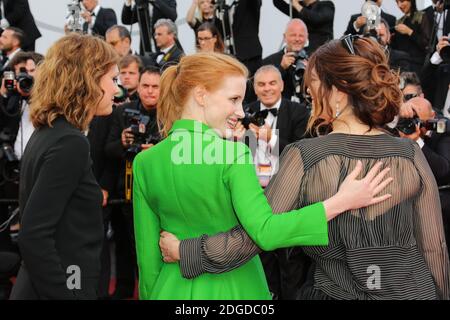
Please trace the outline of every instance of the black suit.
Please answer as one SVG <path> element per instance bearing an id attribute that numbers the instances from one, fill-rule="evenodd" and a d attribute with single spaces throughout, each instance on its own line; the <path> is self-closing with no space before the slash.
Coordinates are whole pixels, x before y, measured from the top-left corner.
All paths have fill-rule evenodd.
<path id="1" fill-rule="evenodd" d="M 278 68 L 282 76 L 282 79 L 284 83 L 284 88 L 282 94 L 283 98 L 290 100 L 295 94 L 295 81 L 294 68 L 290 67 L 286 70 L 281 67 L 281 62 L 285 52 L 284 48 L 282 50 L 267 57 L 262 61 L 262 65 L 273 65 Z"/>
<path id="2" fill-rule="evenodd" d="M 102 247 L 103 231 L 102 213 L 101 209 L 102 195 L 99 187 L 92 172 L 88 141 L 81 131 L 73 126 L 62 116 L 53 121 L 53 127 L 44 127 L 35 131 L 28 143 L 21 163 L 19 204 L 21 216 L 21 228 L 19 234 L 19 246 L 23 261 L 19 274 L 11 295 L 11 299 L 96 299 L 100 269 L 100 252 Z M 75 289 L 70 285 L 77 285 L 71 276 L 78 276 L 69 267 L 79 268 L 80 287 Z"/>
<path id="3" fill-rule="evenodd" d="M 450 135 L 433 133 L 431 137 L 423 139 L 425 143 L 422 150 L 437 182 L 438 186 L 446 186 L 450 185 Z M 440 188 L 440 198 L 442 209 L 444 227 L 447 243 L 450 241 L 450 188 Z"/>
<path id="4" fill-rule="evenodd" d="M 361 16 L 361 14 L 355 14 L 353 15 L 352 15 L 348 24 L 345 34 L 363 34 L 364 29 L 367 25 L 362 26 L 359 31 L 356 31 L 354 27 L 354 23 L 359 16 Z M 390 31 L 393 32 L 394 29 L 396 24 L 396 17 L 387 13 L 385 13 L 382 9 L 381 14 L 381 18 L 385 20 L 388 23 Z"/>
<path id="5" fill-rule="evenodd" d="M 101 7 L 96 16 L 94 25 L 93 25 L 92 29 L 92 33 L 96 35 L 101 35 L 99 36 L 105 37 L 106 32 L 111 26 L 116 25 L 117 25 L 117 18 L 115 13 L 113 9 L 107 8 L 103 8 Z M 84 27 L 83 25 L 83 30 L 87 32 L 87 24 L 85 23 Z"/>
<path id="6" fill-rule="evenodd" d="M 435 25 L 435 11 L 433 7 L 434 6 L 430 6 L 423 10 L 427 18 L 427 19 L 430 23 L 430 38 L 432 35 L 434 36 L 430 45 L 431 50 L 435 50 L 436 45 L 438 41 L 437 34 L 437 30 L 433 30 L 433 29 Z M 447 10 L 447 14 L 443 17 L 440 19 L 444 18 L 445 19 L 443 29 L 443 35 L 448 35 L 450 32 L 450 10 Z"/>
<path id="7" fill-rule="evenodd" d="M 177 64 L 184 55 L 184 52 L 175 44 L 167 53 L 163 54 L 163 56 L 159 63 L 157 62 L 157 58 L 159 54 L 159 52 L 154 53 L 150 55 L 150 57 L 153 62 L 152 64 L 160 68 L 164 68 L 167 66 L 174 65 L 172 64 Z"/>
<path id="8" fill-rule="evenodd" d="M 289 256 L 291 249 L 278 249 L 273 251 L 260 253 L 260 256 L 266 275 L 270 291 L 274 294 L 276 299 L 295 299 L 298 288 L 297 284 L 304 280 L 305 271 L 303 263 L 288 263 Z M 304 138 L 307 124 L 309 117 L 309 112 L 303 105 L 284 99 L 282 99 L 278 112 L 276 128 L 279 135 L 277 143 L 279 147 L 280 154 L 288 144 Z M 244 108 L 251 112 L 260 111 L 260 102 L 258 101 L 248 105 Z"/>
<path id="9" fill-rule="evenodd" d="M 333 2 L 329 1 L 321 1 L 317 0 L 317 1 L 308 6 L 306 6 L 299 12 L 293 8 L 293 17 L 298 18 L 304 21 L 308 29 L 309 35 L 309 45 L 306 49 L 309 55 L 325 42 L 334 39 L 333 28 L 335 9 Z M 273 0 L 274 6 L 284 13 L 289 16 L 289 4 L 282 0 Z"/>
<path id="10" fill-rule="evenodd" d="M 430 100 L 432 104 L 434 109 L 442 112 L 445 105 L 447 94 L 449 89 L 450 79 L 450 64 L 442 63 L 439 65 L 434 65 L 429 62 L 431 61 L 426 61 L 421 77 L 421 82 L 425 93 L 425 97 Z M 436 81 L 437 78 L 440 81 Z"/>
<path id="11" fill-rule="evenodd" d="M 35 43 L 36 39 L 40 38 L 41 34 L 38 29 L 36 25 L 29 6 L 28 0 L 2 0 L 4 4 L 4 16 L 9 22 L 10 26 L 19 28 L 24 32 L 25 38 L 22 47 L 25 51 L 34 51 L 35 47 Z"/>
<path id="12" fill-rule="evenodd" d="M 176 0 L 156 0 L 150 4 L 153 8 L 153 13 L 150 18 L 152 27 L 159 19 L 164 18 L 169 19 L 175 22 L 177 18 L 177 13 L 176 9 L 177 5 Z M 131 25 L 138 22 L 138 12 L 136 6 L 128 6 L 124 5 L 122 10 L 121 19 L 123 24 L 127 25 Z M 140 53 L 144 54 L 141 40 L 140 49 Z M 152 37 L 154 33 L 152 29 Z"/>

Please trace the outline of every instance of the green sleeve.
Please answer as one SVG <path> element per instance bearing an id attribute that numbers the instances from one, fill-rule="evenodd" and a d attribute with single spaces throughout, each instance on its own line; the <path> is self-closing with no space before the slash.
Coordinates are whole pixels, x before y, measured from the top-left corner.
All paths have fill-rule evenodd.
<path id="1" fill-rule="evenodd" d="M 241 160 L 251 158 L 249 150 L 247 146 L 236 159 L 235 163 L 229 166 L 225 174 L 225 182 L 230 190 L 233 204 L 237 216 L 241 224 L 252 239 L 262 250 L 269 251 L 277 248 L 304 245 L 328 245 L 328 237 L 327 222 L 323 203 L 318 203 L 296 210 L 274 214 L 260 185 L 252 161 Z M 290 182 L 297 182 L 301 180 L 300 170 L 294 167 L 299 163 L 299 152 L 294 148 L 288 147 L 282 155 L 283 160 L 280 164 L 280 169 L 276 177 L 277 183 L 289 187 Z M 298 200 L 298 192 L 297 197 L 291 200 L 287 207 L 295 208 Z"/>
<path id="2" fill-rule="evenodd" d="M 159 217 L 153 212 L 148 203 L 148 199 L 145 198 L 145 185 L 140 181 L 142 178 L 141 167 L 139 163 L 139 155 L 135 160 L 133 166 L 133 197 L 134 219 L 135 240 L 136 246 L 138 269 L 139 267 L 139 299 L 150 299 L 151 292 L 163 264 L 160 249 L 158 244 L 160 236 L 160 224 Z"/>

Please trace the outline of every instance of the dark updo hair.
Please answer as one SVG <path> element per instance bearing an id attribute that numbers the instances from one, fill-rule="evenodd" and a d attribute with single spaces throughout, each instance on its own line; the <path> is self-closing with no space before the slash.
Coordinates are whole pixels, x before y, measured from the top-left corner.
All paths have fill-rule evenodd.
<path id="1" fill-rule="evenodd" d="M 320 127 L 331 124 L 320 117 L 325 111 L 331 120 L 334 116 L 330 107 L 330 101 L 333 85 L 340 91 L 346 93 L 349 97 L 349 103 L 353 105 L 353 111 L 357 118 L 371 129 L 375 127 L 380 127 L 392 121 L 399 111 L 402 100 L 402 94 L 399 88 L 399 74 L 389 69 L 387 58 L 384 51 L 378 43 L 371 39 L 359 37 L 353 40 L 355 55 L 351 54 L 340 40 L 333 40 L 318 48 L 309 60 L 305 76 L 305 85 L 312 90 L 310 85 L 313 79 L 313 70 L 317 75 L 320 85 L 317 92 L 312 92 L 315 98 L 313 110 L 308 125 L 310 132 L 320 121 Z"/>

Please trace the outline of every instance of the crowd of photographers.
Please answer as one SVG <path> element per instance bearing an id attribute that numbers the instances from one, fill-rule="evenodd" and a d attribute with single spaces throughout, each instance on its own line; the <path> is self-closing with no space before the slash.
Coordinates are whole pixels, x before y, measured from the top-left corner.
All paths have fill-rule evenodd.
<path id="1" fill-rule="evenodd" d="M 116 13 L 111 9 L 101 7 L 97 0 L 82 0 L 80 31 L 103 37 L 120 55 L 120 92 L 115 99 L 115 108 L 111 116 L 94 118 L 86 135 L 90 142 L 94 173 L 103 192 L 104 202 L 105 240 L 114 240 L 116 283 L 113 299 L 129 298 L 134 296 L 137 273 L 133 233 L 133 219 L 131 197 L 131 164 L 136 154 L 153 146 L 161 140 L 156 118 L 160 76 L 165 66 L 177 63 L 184 53 L 179 41 L 175 21 L 177 17 L 176 0 L 125 1 L 121 14 L 123 25 L 142 24 L 141 10 L 144 4 L 151 26 L 150 48 L 142 40 L 140 54 L 131 51 L 131 37 L 128 28 L 117 24 Z M 332 1 L 292 0 L 292 20 L 287 24 L 283 35 L 278 35 L 285 43 L 281 50 L 262 58 L 262 48 L 258 37 L 261 0 L 241 0 L 234 6 L 227 5 L 228 1 L 194 0 L 185 18 L 195 33 L 197 50 L 222 52 L 234 55 L 247 66 L 250 72 L 246 96 L 245 117 L 236 129 L 257 141 L 252 150 L 258 175 L 262 186 L 266 186 L 277 167 L 279 154 L 287 144 L 304 138 L 311 107 L 307 92 L 302 86 L 302 78 L 310 54 L 322 44 L 333 38 L 334 5 Z M 380 9 L 382 1 L 361 1 L 363 12 L 351 16 L 346 33 L 375 38 L 389 55 L 391 67 L 401 73 L 401 86 L 404 96 L 404 103 L 399 118 L 386 129 L 398 136 L 416 141 L 422 149 L 440 188 L 445 227 L 448 237 L 450 233 L 450 126 L 448 122 L 450 105 L 450 23 L 449 8 L 446 1 L 433 0 L 433 5 L 422 11 L 418 10 L 414 0 L 395 0 L 404 15 L 399 20 Z M 21 156 L 34 129 L 28 117 L 28 98 L 33 85 L 33 76 L 43 55 L 21 49 L 30 45 L 30 35 L 9 21 L 0 38 L 1 61 L 0 122 L 0 299 L 7 298 L 11 285 L 10 278 L 17 270 L 20 259 L 14 243 L 14 235 L 20 227 L 17 215 L 18 173 Z M 102 279 L 99 291 L 100 298 L 109 298 L 111 267 L 109 241 L 105 241 L 102 257 Z M 290 14 L 289 1 L 273 0 L 275 7 L 286 14 Z M 68 33 L 75 24 L 73 19 L 64 26 Z M 270 254 L 263 258 L 264 266 L 270 265 Z"/>

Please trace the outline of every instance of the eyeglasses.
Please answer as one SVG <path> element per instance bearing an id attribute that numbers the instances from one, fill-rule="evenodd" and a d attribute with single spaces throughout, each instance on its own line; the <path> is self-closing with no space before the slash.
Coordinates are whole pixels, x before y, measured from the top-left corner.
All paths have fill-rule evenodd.
<path id="1" fill-rule="evenodd" d="M 198 40 L 198 42 L 208 41 L 214 38 L 212 37 L 208 37 L 200 38 L 201 37 L 197 38 Z"/>
<path id="2" fill-rule="evenodd" d="M 348 34 L 340 38 L 340 40 L 343 46 L 348 50 L 350 54 L 355 55 L 356 55 L 353 43 L 356 39 L 360 39 L 362 37 L 359 35 Z"/>

